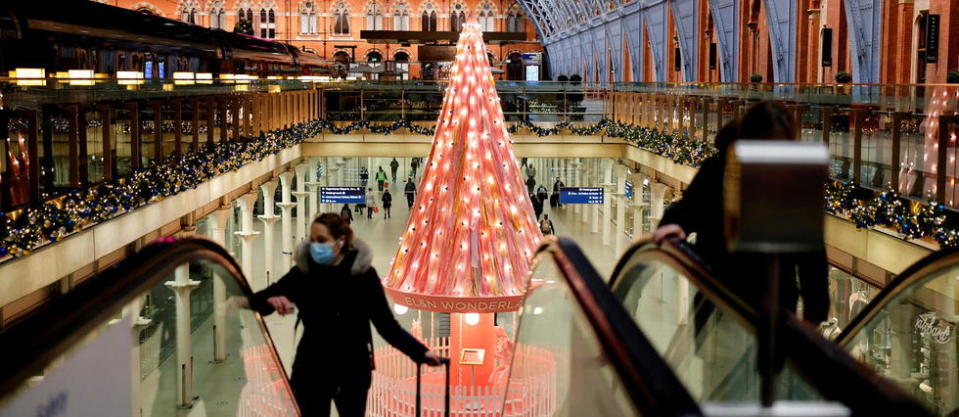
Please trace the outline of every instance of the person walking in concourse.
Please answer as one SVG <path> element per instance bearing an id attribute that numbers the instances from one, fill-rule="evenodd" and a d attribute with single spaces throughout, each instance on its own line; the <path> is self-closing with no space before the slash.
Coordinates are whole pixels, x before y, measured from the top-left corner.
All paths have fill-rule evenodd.
<path id="1" fill-rule="evenodd" d="M 392 176 L 392 182 L 396 184 L 397 178 L 397 172 L 399 167 L 399 163 L 395 157 L 394 157 L 390 163 L 391 172 Z"/>
<path id="2" fill-rule="evenodd" d="M 378 191 L 382 192 L 384 188 L 384 183 L 385 183 L 387 179 L 387 175 L 382 166 L 380 166 L 377 171 L 375 179 L 376 179 L 378 186 Z"/>
<path id="3" fill-rule="evenodd" d="M 392 314 L 377 272 L 372 266 L 373 255 L 370 246 L 354 236 L 350 226 L 336 213 L 325 213 L 316 218 L 311 225 L 309 240 L 299 244 L 294 253 L 295 266 L 278 281 L 249 298 L 249 306 L 263 315 L 292 313 L 294 304 L 304 329 L 294 360 L 290 383 L 303 417 L 329 417 L 333 400 L 340 417 L 363 417 L 366 412 L 366 403 L 374 366 L 370 322 L 385 340 L 415 362 L 435 366 L 441 365 L 441 359 L 401 327 Z"/>
<path id="4" fill-rule="evenodd" d="M 384 214 L 384 219 L 387 219 L 391 217 L 392 196 L 388 189 L 384 191 L 384 192 L 381 198 L 382 199 Z"/>
<path id="5" fill-rule="evenodd" d="M 555 234 L 555 230 L 552 221 L 549 219 L 548 214 L 543 214 L 541 219 L 539 221 L 539 227 L 542 234 L 545 235 Z"/>
<path id="6" fill-rule="evenodd" d="M 770 101 L 763 101 L 752 106 L 738 123 L 732 122 L 720 129 L 714 141 L 719 153 L 705 160 L 680 200 L 667 208 L 653 237 L 658 243 L 670 238 L 684 239 L 691 233 L 697 233 L 695 248 L 698 254 L 716 269 L 718 278 L 752 305 L 757 306 L 761 304 L 764 274 L 761 255 L 727 253 L 724 229 L 723 180 L 727 153 L 734 140 L 793 140 L 796 136 L 794 119 L 781 103 Z M 828 275 L 825 250 L 813 254 L 785 256 L 781 263 L 780 304 L 787 309 L 795 312 L 800 294 L 803 301 L 803 319 L 815 326 L 826 320 L 829 308 Z"/>
<path id="7" fill-rule="evenodd" d="M 353 216 L 352 211 L 349 206 L 348 204 L 344 204 L 344 205 L 340 212 L 340 215 L 347 224 L 351 224 L 353 220 Z"/>
<path id="8" fill-rule="evenodd" d="M 412 178 L 408 178 L 407 183 L 404 190 L 406 198 L 408 205 L 408 209 L 412 209 L 415 200 L 416 188 L 415 184 Z"/>
<path id="9" fill-rule="evenodd" d="M 372 189 L 373 188 L 369 188 L 366 194 L 367 216 L 368 219 L 372 219 L 374 212 L 377 211 L 376 207 L 377 207 L 375 194 Z"/>

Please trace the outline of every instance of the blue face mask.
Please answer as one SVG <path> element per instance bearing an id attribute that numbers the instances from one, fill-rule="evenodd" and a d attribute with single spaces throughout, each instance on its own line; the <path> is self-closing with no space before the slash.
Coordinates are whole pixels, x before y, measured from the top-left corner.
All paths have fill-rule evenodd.
<path id="1" fill-rule="evenodd" d="M 310 242 L 310 254 L 313 261 L 320 265 L 327 265 L 333 262 L 335 255 L 332 243 L 328 243 Z"/>

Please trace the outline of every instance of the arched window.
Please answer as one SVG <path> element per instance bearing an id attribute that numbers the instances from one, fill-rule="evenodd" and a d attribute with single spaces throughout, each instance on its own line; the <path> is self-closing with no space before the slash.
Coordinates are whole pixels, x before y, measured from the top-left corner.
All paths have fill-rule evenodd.
<path id="1" fill-rule="evenodd" d="M 462 30 L 462 26 L 466 19 L 464 6 L 461 4 L 455 4 L 452 9 L 450 17 L 450 30 L 454 32 L 459 32 Z"/>
<path id="2" fill-rule="evenodd" d="M 381 53 L 378 51 L 373 50 L 367 53 L 367 61 L 371 63 L 376 62 L 382 62 L 383 58 Z"/>
<path id="3" fill-rule="evenodd" d="M 382 13 L 381 8 L 377 2 L 373 1 L 367 9 L 366 14 L 366 30 L 383 30 L 382 21 L 383 16 Z"/>
<path id="4" fill-rule="evenodd" d="M 316 10 L 313 2 L 309 1 L 303 4 L 300 13 L 300 34 L 317 34 L 316 15 Z"/>
<path id="5" fill-rule="evenodd" d="M 522 10 L 519 5 L 514 3 L 510 8 L 507 14 L 507 32 L 525 32 L 525 19 Z"/>
<path id="6" fill-rule="evenodd" d="M 214 29 L 225 29 L 225 11 L 223 7 L 223 3 L 220 1 L 216 1 L 211 4 L 210 13 L 210 27 Z"/>
<path id="7" fill-rule="evenodd" d="M 272 39 L 276 38 L 276 22 L 274 9 L 270 8 L 271 9 L 261 9 L 260 12 L 259 32 L 261 38 Z"/>
<path id="8" fill-rule="evenodd" d="M 480 6 L 480 10 L 478 14 L 478 20 L 481 27 L 483 31 L 487 32 L 491 32 L 496 30 L 495 25 L 495 12 L 493 8 L 492 4 L 487 2 Z"/>
<path id="9" fill-rule="evenodd" d="M 435 6 L 431 3 L 427 3 L 422 6 L 421 23 L 422 31 L 437 31 L 437 15 L 435 10 Z"/>
<path id="10" fill-rule="evenodd" d="M 402 80 L 408 79 L 409 65 L 409 54 L 404 51 L 399 51 L 394 54 L 394 59 L 396 62 L 396 69 Z"/>
<path id="11" fill-rule="evenodd" d="M 393 17 L 393 30 L 402 31 L 408 31 L 410 28 L 409 23 L 410 19 L 408 7 L 405 3 L 398 3 L 394 6 Z"/>
<path id="12" fill-rule="evenodd" d="M 345 2 L 341 1 L 334 5 L 333 15 L 334 24 L 333 33 L 335 35 L 349 35 L 350 31 L 349 24 L 349 11 Z"/>

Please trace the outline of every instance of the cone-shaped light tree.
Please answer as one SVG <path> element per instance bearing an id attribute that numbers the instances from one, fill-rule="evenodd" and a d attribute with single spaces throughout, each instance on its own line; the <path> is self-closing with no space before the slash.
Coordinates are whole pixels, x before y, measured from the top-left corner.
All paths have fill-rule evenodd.
<path id="1" fill-rule="evenodd" d="M 518 309 L 529 275 L 530 260 L 542 237 L 536 225 L 530 200 L 515 157 L 487 57 L 480 27 L 474 20 L 464 25 L 456 49 L 456 56 L 442 106 L 431 150 L 407 227 L 384 284 L 392 299 L 399 304 L 426 310 L 462 313 L 480 313 L 510 311 Z"/>

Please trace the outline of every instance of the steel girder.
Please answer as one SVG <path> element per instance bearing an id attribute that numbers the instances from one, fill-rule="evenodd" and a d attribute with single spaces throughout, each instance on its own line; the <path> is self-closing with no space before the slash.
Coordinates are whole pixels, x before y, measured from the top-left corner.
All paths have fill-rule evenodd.
<path id="1" fill-rule="evenodd" d="M 881 49 L 881 25 L 882 3 L 878 0 L 843 0 L 843 4 L 845 9 L 848 25 L 851 29 L 851 45 L 854 55 L 852 61 L 852 74 L 854 83 L 879 83 Z"/>

